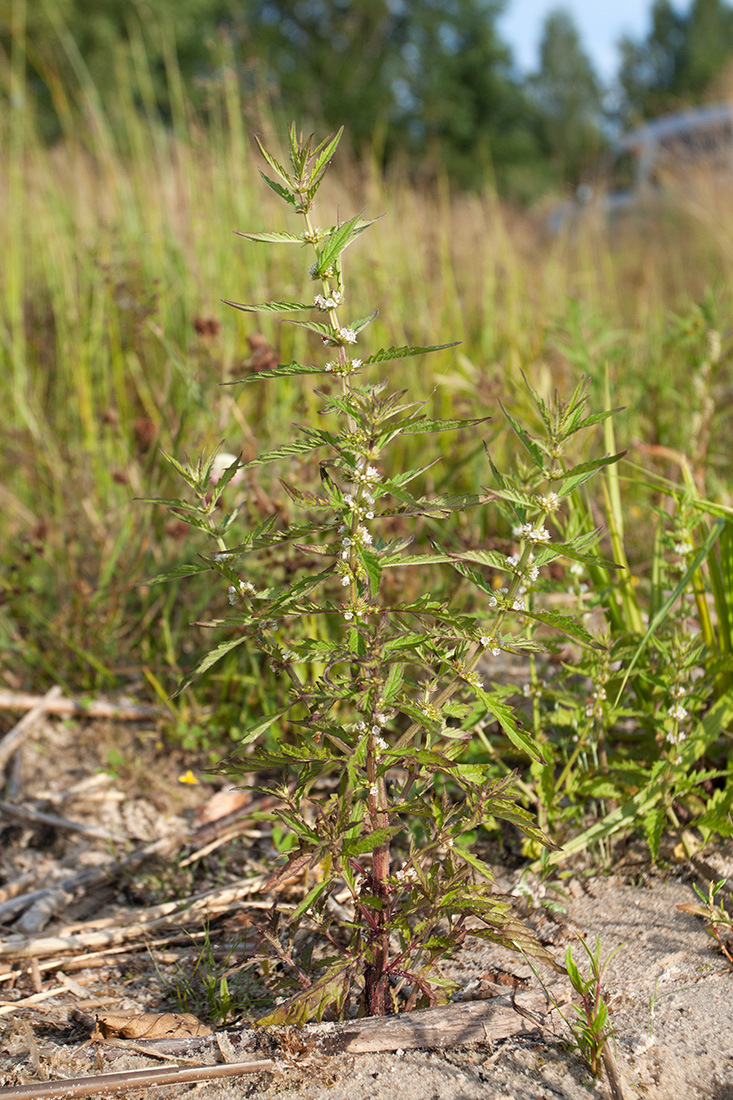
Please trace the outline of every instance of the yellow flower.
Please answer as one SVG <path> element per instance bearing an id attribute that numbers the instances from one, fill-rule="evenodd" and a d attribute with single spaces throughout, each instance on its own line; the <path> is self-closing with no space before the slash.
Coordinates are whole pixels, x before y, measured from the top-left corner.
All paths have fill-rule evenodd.
<path id="1" fill-rule="evenodd" d="M 194 785 L 199 783 L 198 779 L 194 775 L 190 769 L 186 771 L 186 773 L 178 777 L 178 781 L 181 783 L 191 784 Z"/>

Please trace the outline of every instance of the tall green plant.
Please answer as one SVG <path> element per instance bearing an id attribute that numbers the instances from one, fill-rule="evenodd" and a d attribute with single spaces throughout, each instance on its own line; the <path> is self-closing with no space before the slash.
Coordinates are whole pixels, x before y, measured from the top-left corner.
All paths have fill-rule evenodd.
<path id="1" fill-rule="evenodd" d="M 542 748 L 498 691 L 484 686 L 480 666 L 503 652 L 537 651 L 541 646 L 524 624 L 563 630 L 589 645 L 594 640 L 574 618 L 535 605 L 533 594 L 542 570 L 560 555 L 596 561 L 585 548 L 593 533 L 552 541 L 566 500 L 612 456 L 568 469 L 563 456 L 570 437 L 609 415 L 585 416 L 586 386 L 578 386 L 567 403 L 533 394 L 542 433 L 532 436 L 507 409 L 504 413 L 529 459 L 516 476 L 503 475 L 491 463 L 497 486 L 481 494 L 424 496 L 412 487 L 434 463 L 428 459 L 419 469 L 388 469 L 388 450 L 404 437 L 470 428 L 478 432 L 483 420 L 429 419 L 418 403 L 383 380 L 363 381 L 365 370 L 452 346 L 391 346 L 357 358 L 355 346 L 377 311 L 345 322 L 344 253 L 371 224 L 359 214 L 324 228 L 314 218 L 314 200 L 341 133 L 316 146 L 290 128 L 290 167 L 259 146 L 272 174 L 262 178 L 303 220 L 300 232 L 242 233 L 250 241 L 312 248 L 313 299 L 230 305 L 245 312 L 277 312 L 318 337 L 330 357 L 323 366 L 293 362 L 257 372 L 242 382 L 316 376 L 321 407 L 315 423 L 300 424 L 292 440 L 244 465 L 236 459 L 214 485 L 215 455 L 188 466 L 170 459 L 191 488 L 194 501 L 165 501 L 174 513 L 212 536 L 216 551 L 174 574 L 214 571 L 227 583 L 232 614 L 211 624 L 234 630 L 187 675 L 181 689 L 237 647 L 256 647 L 290 685 L 284 705 L 248 730 L 225 766 L 240 773 L 275 768 L 285 777 L 273 786 L 280 806 L 267 816 L 292 836 L 291 847 L 272 887 L 303 873 L 311 886 L 287 920 L 285 940 L 268 925 L 262 935 L 301 986 L 266 1019 L 293 1023 L 344 1011 L 357 990 L 368 1014 L 385 1014 L 446 996 L 437 963 L 456 952 L 469 934 L 522 950 L 552 966 L 555 962 L 494 889 L 491 868 L 470 848 L 478 830 L 504 819 L 540 846 L 555 847 L 512 794 L 513 774 L 496 780 L 491 762 L 466 763 L 465 750 L 476 729 L 500 732 L 514 748 L 544 767 Z M 236 533 L 237 513 L 221 510 L 222 495 L 239 470 L 320 452 L 318 490 L 286 479 L 281 485 L 303 513 L 301 522 L 284 525 L 274 515 L 244 537 Z M 486 549 L 453 551 L 437 542 L 438 524 L 492 499 L 510 514 L 517 550 L 510 556 Z M 470 613 L 433 594 L 441 588 L 435 570 L 448 566 L 469 581 L 481 604 Z M 249 562 L 253 554 L 280 549 L 289 566 L 285 584 L 261 584 Z M 429 531 L 432 549 L 410 554 L 411 534 L 390 537 L 389 524 L 420 521 Z M 486 571 L 501 572 L 505 582 L 496 586 Z M 279 736 L 261 741 L 261 734 L 279 729 Z"/>

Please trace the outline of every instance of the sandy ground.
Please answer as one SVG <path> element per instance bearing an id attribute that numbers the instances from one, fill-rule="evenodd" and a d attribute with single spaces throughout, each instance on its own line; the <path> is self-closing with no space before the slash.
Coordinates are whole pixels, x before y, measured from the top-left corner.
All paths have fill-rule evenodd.
<path id="1" fill-rule="evenodd" d="M 528 916 L 560 959 L 579 930 L 592 941 L 600 935 L 604 956 L 621 944 L 603 982 L 616 1037 L 616 1055 L 625 1096 L 664 1100 L 733 1100 L 733 969 L 704 930 L 702 920 L 675 908 L 695 900 L 692 871 L 687 868 L 655 873 L 636 868 L 634 881 L 620 875 L 566 878 L 561 884 L 566 912 L 553 916 L 544 906 L 540 888 L 535 888 Z M 579 1100 L 610 1095 L 604 1081 L 595 1082 L 569 1042 L 568 1028 L 553 1015 L 552 1030 L 468 1047 L 313 1059 L 277 1073 L 131 1092 L 125 1095 L 180 1098 L 195 1093 L 199 1099 L 252 1097 L 256 1100 L 427 1100 Z M 16 1012 L 2 1006 L 33 991 L 24 984 L 0 987 L 0 1087 L 99 1073 L 82 1034 L 68 1025 L 67 1012 L 75 998 L 61 998 Z M 80 765 L 78 732 L 57 725 L 43 736 L 48 768 L 36 757 L 32 776 L 21 783 L 23 801 L 53 799 L 54 789 L 69 790 L 72 779 L 83 787 L 95 764 L 91 756 Z M 139 772 L 125 785 L 118 775 L 113 784 L 120 797 L 106 797 L 93 812 L 107 826 L 118 822 L 110 807 L 123 817 L 137 806 L 141 840 L 161 827 L 160 813 L 171 815 L 169 796 L 186 761 L 175 761 L 167 778 L 159 764 L 153 785 L 147 779 L 146 798 L 135 801 L 134 780 L 149 773 L 142 745 Z M 486 995 L 487 976 L 502 971 L 539 989 L 537 980 L 520 957 L 470 940 L 451 968 L 467 999 Z M 151 1011 L 161 990 L 151 962 L 131 974 L 90 975 L 86 988 L 116 1011 Z M 51 835 L 47 845 L 15 826 L 0 860 L 8 880 L 39 860 L 60 875 L 62 864 L 82 860 L 70 840 Z M 733 879 L 733 844 L 705 855 L 717 875 Z M 125 1055 L 104 1068 L 115 1072 L 154 1064 L 139 1055 Z M 499 872 L 503 888 L 517 887 L 520 873 Z M 82 817 L 80 801 L 55 807 L 78 819 Z M 74 776 L 67 775 L 58 761 L 73 759 Z M 67 737 L 77 746 L 76 757 L 67 756 Z M 189 811 L 179 803 L 174 811 L 182 822 Z M 82 982 L 87 972 L 78 970 L 73 976 Z M 185 791 L 193 806 L 195 792 Z"/>

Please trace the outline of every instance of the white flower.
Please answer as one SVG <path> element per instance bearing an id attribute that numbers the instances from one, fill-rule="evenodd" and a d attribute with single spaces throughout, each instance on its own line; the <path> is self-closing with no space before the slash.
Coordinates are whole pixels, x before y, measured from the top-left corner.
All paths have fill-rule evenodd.
<path id="1" fill-rule="evenodd" d="M 356 343 L 357 335 L 353 329 L 346 327 L 342 327 L 337 330 L 336 337 L 339 342 L 352 344 Z"/>
<path id="2" fill-rule="evenodd" d="M 687 692 L 685 687 L 681 684 L 678 684 L 673 687 L 672 691 L 672 695 L 675 699 L 679 699 L 684 696 Z"/>
<path id="3" fill-rule="evenodd" d="M 688 711 L 680 704 L 678 703 L 668 709 L 667 713 L 669 717 L 676 721 L 682 721 L 688 717 Z"/>
<path id="4" fill-rule="evenodd" d="M 381 731 L 381 727 L 378 725 L 372 725 L 371 730 L 371 734 L 375 737 L 379 735 Z"/>
<path id="5" fill-rule="evenodd" d="M 344 549 L 346 550 L 342 550 L 341 555 L 342 560 L 348 560 L 350 555 L 348 549 Z"/>
<path id="6" fill-rule="evenodd" d="M 501 652 L 500 648 L 495 646 L 491 648 L 491 651 L 490 651 L 493 656 L 499 656 Z"/>
<path id="7" fill-rule="evenodd" d="M 366 723 L 363 721 L 359 721 L 356 725 L 356 730 L 360 732 L 364 732 L 366 729 Z"/>
<path id="8" fill-rule="evenodd" d="M 375 721 L 382 725 L 383 725 L 389 720 L 389 716 L 385 712 L 379 711 L 375 715 Z"/>
<path id="9" fill-rule="evenodd" d="M 347 587 L 350 583 L 350 578 L 347 574 L 346 576 L 342 577 L 341 582 L 342 587 Z"/>
<path id="10" fill-rule="evenodd" d="M 527 575 L 530 581 L 535 581 L 538 579 L 540 570 L 538 566 L 531 566 L 528 571 Z"/>
<path id="11" fill-rule="evenodd" d="M 531 524 L 527 523 L 527 524 L 513 526 L 512 531 L 513 536 L 517 538 L 522 538 L 530 534 L 533 528 Z"/>
<path id="12" fill-rule="evenodd" d="M 553 512 L 557 510 L 559 506 L 559 497 L 557 493 L 553 492 L 549 492 L 546 496 L 543 501 L 545 509 L 549 512 Z"/>
<path id="13" fill-rule="evenodd" d="M 514 599 L 512 606 L 513 610 L 518 611 L 523 611 L 526 609 L 524 600 L 520 599 Z"/>
<path id="14" fill-rule="evenodd" d="M 514 568 L 519 565 L 520 559 L 520 554 L 513 554 L 506 558 L 506 563 L 510 568 Z"/>
<path id="15" fill-rule="evenodd" d="M 694 545 L 688 540 L 686 539 L 674 544 L 674 549 L 677 554 L 682 556 L 694 552 Z"/>
<path id="16" fill-rule="evenodd" d="M 386 750 L 388 747 L 388 743 L 382 736 L 377 736 L 375 743 L 377 747 L 381 750 Z"/>
<path id="17" fill-rule="evenodd" d="M 584 567 L 583 563 L 577 561 L 573 561 L 569 568 L 570 573 L 575 576 L 581 576 L 584 571 Z"/>
<path id="18" fill-rule="evenodd" d="M 374 512 L 370 510 L 365 513 L 365 519 L 370 520 L 374 519 Z"/>
<path id="19" fill-rule="evenodd" d="M 368 465 L 365 472 L 365 477 L 367 481 L 371 482 L 375 482 L 380 480 L 381 476 L 379 470 L 375 467 L 371 465 Z"/>
<path id="20" fill-rule="evenodd" d="M 348 610 L 344 612 L 344 616 L 345 620 L 349 621 L 353 619 L 353 612 Z"/>
<path id="21" fill-rule="evenodd" d="M 495 607 L 498 605 L 498 601 L 496 597 L 492 595 L 493 596 L 489 596 L 488 601 L 488 605 L 491 607 Z"/>
<path id="22" fill-rule="evenodd" d="M 364 545 L 371 545 L 373 541 L 373 536 L 366 527 L 362 526 L 357 528 L 356 535 L 363 546 Z"/>
<path id="23" fill-rule="evenodd" d="M 342 543 L 343 547 L 347 548 L 351 546 L 352 544 L 352 539 L 348 537 L 347 537 L 345 538 L 344 538 Z"/>
<path id="24" fill-rule="evenodd" d="M 360 368 L 362 364 L 362 360 L 358 358 L 355 358 L 350 361 L 350 365 L 351 369 L 356 370 Z"/>
<path id="25" fill-rule="evenodd" d="M 332 372 L 338 368 L 338 363 L 332 361 L 328 361 L 325 366 L 325 370 L 328 372 Z"/>
<path id="26" fill-rule="evenodd" d="M 537 542 L 550 542 L 550 534 L 542 524 L 538 526 L 530 529 L 531 530 L 527 533 L 527 537 L 530 541 Z"/>
<path id="27" fill-rule="evenodd" d="M 372 797 L 376 798 L 378 794 L 378 788 L 376 784 L 372 784 L 369 789 L 369 793 Z"/>
<path id="28" fill-rule="evenodd" d="M 230 604 L 234 606 L 244 595 L 254 595 L 256 592 L 254 585 L 248 581 L 239 580 L 237 585 L 230 585 L 228 589 L 228 600 Z"/>

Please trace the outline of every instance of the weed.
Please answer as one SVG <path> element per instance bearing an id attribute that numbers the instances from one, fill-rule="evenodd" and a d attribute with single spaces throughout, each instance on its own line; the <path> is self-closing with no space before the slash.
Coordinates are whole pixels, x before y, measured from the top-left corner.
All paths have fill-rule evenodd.
<path id="1" fill-rule="evenodd" d="M 695 890 L 702 904 L 678 904 L 677 909 L 704 918 L 707 933 L 713 937 L 727 960 L 733 964 L 733 947 L 730 936 L 722 937 L 721 930 L 725 933 L 733 932 L 733 909 L 730 905 L 726 908 L 724 901 L 716 899 L 728 882 L 724 879 L 717 882 L 709 882 L 707 894 L 695 883 Z"/>
<path id="2" fill-rule="evenodd" d="M 302 988 L 266 1018 L 269 1023 L 297 1022 L 348 1011 L 352 992 L 359 991 L 366 1013 L 383 1014 L 445 999 L 449 991 L 437 968 L 472 935 L 499 942 L 557 965 L 492 887 L 492 870 L 470 849 L 477 831 L 504 819 L 540 847 L 555 847 L 512 794 L 513 774 L 495 777 L 492 763 L 466 763 L 465 752 L 475 729 L 500 731 L 514 749 L 544 767 L 543 742 L 526 729 L 501 691 L 486 688 L 478 668 L 504 653 L 532 654 L 543 648 L 534 630 L 562 631 L 584 645 L 599 646 L 581 623 L 534 598 L 542 575 L 559 556 L 600 566 L 603 560 L 586 549 L 596 532 L 568 530 L 563 512 L 581 485 L 620 456 L 612 455 L 574 465 L 566 460 L 573 437 L 612 414 L 586 415 L 587 384 L 578 384 L 567 403 L 556 395 L 547 402 L 526 383 L 540 430 L 534 435 L 505 407 L 502 412 L 524 455 L 515 473 L 502 472 L 488 459 L 495 486 L 474 495 L 413 491 L 441 455 L 410 468 L 384 462 L 406 437 L 480 429 L 486 419 L 431 418 L 404 390 L 389 390 L 387 380 L 361 381 L 366 368 L 419 356 L 451 346 L 385 346 L 361 359 L 354 354 L 356 342 L 377 316 L 375 309 L 346 324 L 340 317 L 347 300 L 343 254 L 373 223 L 358 215 L 324 228 L 313 220 L 314 200 L 341 134 L 315 146 L 290 127 L 290 168 L 259 145 L 273 177 L 262 174 L 269 188 L 302 217 L 302 232 L 244 232 L 249 241 L 313 248 L 314 296 L 231 306 L 247 313 L 286 313 L 289 324 L 316 335 L 331 357 L 323 367 L 295 361 L 258 371 L 246 383 L 316 376 L 321 410 L 286 443 L 249 461 L 224 464 L 211 453 L 188 465 L 169 457 L 194 498 L 163 501 L 175 516 L 211 536 L 216 550 L 169 575 L 216 573 L 227 586 L 231 613 L 208 624 L 235 628 L 185 677 L 181 689 L 241 646 L 255 647 L 281 675 L 289 689 L 282 705 L 247 730 L 226 763 L 230 771 L 281 770 L 286 778 L 272 787 L 281 805 L 268 816 L 297 839 L 272 884 L 311 872 L 316 880 L 288 919 L 286 950 L 271 927 L 259 931 L 295 972 Z M 237 527 L 239 509 L 220 510 L 224 492 L 242 471 L 321 451 L 319 490 L 306 489 L 301 476 L 280 482 L 303 516 L 297 523 L 271 516 L 243 535 Z M 444 546 L 438 539 L 439 524 L 494 500 L 511 526 L 514 552 Z M 285 552 L 284 583 L 258 583 L 251 565 L 255 553 Z M 451 569 L 471 595 L 470 613 L 441 595 Z M 414 554 L 408 521 L 425 525 L 430 547 Z M 309 956 L 315 979 L 293 962 L 294 952 Z M 317 932 L 327 953 L 313 953 L 312 933 Z M 348 905 L 333 902 L 343 890 Z M 425 579 L 408 579 L 419 567 Z"/>
<path id="3" fill-rule="evenodd" d="M 596 1078 L 602 1070 L 604 1049 L 613 1037 L 613 1029 L 609 1021 L 608 1009 L 603 995 L 602 984 L 603 976 L 610 962 L 624 945 L 619 945 L 602 961 L 600 938 L 596 936 L 594 951 L 590 949 L 584 939 L 580 941 L 589 961 L 588 977 L 583 977 L 572 955 L 572 946 L 566 949 L 565 966 L 572 985 L 580 998 L 580 1004 L 573 1005 L 576 1016 L 574 1021 L 567 1021 L 580 1054 Z"/>

